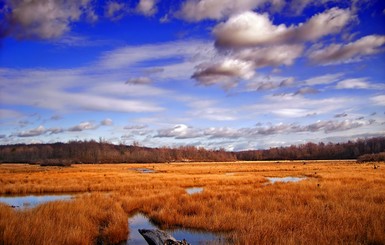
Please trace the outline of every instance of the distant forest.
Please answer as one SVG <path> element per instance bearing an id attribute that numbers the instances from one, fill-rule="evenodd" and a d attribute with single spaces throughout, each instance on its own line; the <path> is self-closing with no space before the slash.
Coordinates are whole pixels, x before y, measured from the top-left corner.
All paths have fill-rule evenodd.
<path id="1" fill-rule="evenodd" d="M 385 156 L 385 146 L 385 137 L 376 137 L 378 138 L 364 139 L 342 143 L 310 143 L 294 146 L 273 148 L 262 150 L 253 150 L 234 152 L 228 152 L 222 149 L 218 150 L 209 150 L 202 148 L 191 146 L 183 146 L 176 148 L 170 148 L 166 147 L 158 148 L 150 148 L 137 145 L 115 145 L 107 142 L 87 141 L 71 141 L 67 143 L 39 144 L 32 144 L 0 145 L 0 163 L 31 163 L 45 165 L 68 165 L 76 163 L 150 163 L 173 162 L 206 161 L 204 162 L 225 161 L 234 161 L 239 160 L 244 161 L 267 160 L 313 160 L 350 159 L 384 160 L 378 159 L 372 156 Z"/>

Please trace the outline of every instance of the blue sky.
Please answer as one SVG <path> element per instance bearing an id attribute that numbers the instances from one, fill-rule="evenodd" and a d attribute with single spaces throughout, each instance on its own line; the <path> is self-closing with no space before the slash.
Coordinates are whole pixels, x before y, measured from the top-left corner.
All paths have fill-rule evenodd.
<path id="1" fill-rule="evenodd" d="M 0 144 L 66 142 L 70 140 L 106 140 L 113 143 L 131 144 L 135 142 L 151 147 L 191 145 L 215 149 L 221 148 L 232 150 L 258 149 L 310 142 L 338 142 L 385 135 L 385 2 L 381 0 L 310 1 L 306 0 L 187 0 L 175 1 L 153 0 L 128 1 L 54 0 L 8 0 L 0 4 Z"/>

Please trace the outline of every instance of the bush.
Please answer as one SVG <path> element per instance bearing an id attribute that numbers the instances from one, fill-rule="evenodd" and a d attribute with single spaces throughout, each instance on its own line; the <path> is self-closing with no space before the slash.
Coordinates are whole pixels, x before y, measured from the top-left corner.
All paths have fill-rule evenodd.
<path id="1" fill-rule="evenodd" d="M 379 152 L 381 153 L 373 154 L 366 154 L 362 155 L 357 158 L 357 162 L 376 162 L 385 161 L 385 152 Z"/>

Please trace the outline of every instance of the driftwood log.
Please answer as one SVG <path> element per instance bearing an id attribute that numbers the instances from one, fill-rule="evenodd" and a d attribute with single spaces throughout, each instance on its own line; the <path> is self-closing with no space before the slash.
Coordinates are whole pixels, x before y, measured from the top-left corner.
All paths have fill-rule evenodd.
<path id="1" fill-rule="evenodd" d="M 189 245 L 185 240 L 179 241 L 164 231 L 157 229 L 138 229 L 139 232 L 144 238 L 149 245 Z"/>

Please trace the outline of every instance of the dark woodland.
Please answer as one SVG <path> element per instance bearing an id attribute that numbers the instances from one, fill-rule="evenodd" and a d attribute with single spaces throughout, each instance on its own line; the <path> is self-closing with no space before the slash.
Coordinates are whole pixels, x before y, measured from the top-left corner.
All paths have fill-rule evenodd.
<path id="1" fill-rule="evenodd" d="M 361 162 L 370 161 L 385 161 L 385 137 L 376 137 L 378 138 L 364 139 L 342 143 L 310 143 L 294 146 L 273 148 L 261 150 L 253 150 L 234 152 L 228 152 L 223 149 L 215 150 L 209 150 L 192 146 L 183 146 L 176 148 L 170 148 L 166 147 L 158 148 L 153 148 L 143 147 L 136 144 L 132 145 L 116 145 L 102 141 L 71 141 L 67 143 L 39 144 L 28 144 L 4 145 L 0 146 L 0 163 L 27 163 L 45 165 L 67 165 L 79 163 L 152 163 L 175 162 L 188 162 L 192 161 L 213 162 L 235 161 L 278 160 L 319 160 L 356 159 Z"/>

